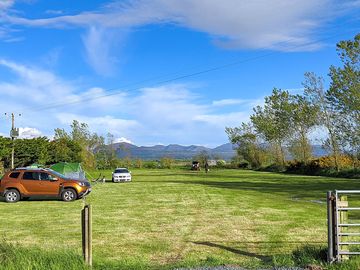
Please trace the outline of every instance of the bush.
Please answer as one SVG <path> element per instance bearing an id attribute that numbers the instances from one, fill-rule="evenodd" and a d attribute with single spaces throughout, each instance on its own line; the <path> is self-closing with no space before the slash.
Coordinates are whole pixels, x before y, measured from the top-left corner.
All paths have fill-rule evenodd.
<path id="1" fill-rule="evenodd" d="M 245 169 L 250 169 L 251 167 L 250 163 L 247 161 L 243 161 L 238 164 L 238 168 Z"/>
<path id="2" fill-rule="evenodd" d="M 354 162 L 349 156 L 341 155 L 338 160 L 341 170 L 338 172 L 335 167 L 335 162 L 333 156 L 326 156 L 315 159 L 313 159 L 306 163 L 301 161 L 296 161 L 296 160 L 289 162 L 286 167 L 286 172 L 289 173 L 301 174 L 310 175 L 318 175 L 338 177 L 355 178 L 360 178 L 360 168 L 353 168 Z"/>
<path id="3" fill-rule="evenodd" d="M 262 167 L 258 169 L 259 171 L 276 172 L 282 172 L 286 171 L 286 168 L 284 166 L 276 164 L 271 164 L 265 167 Z"/>
<path id="4" fill-rule="evenodd" d="M 159 167 L 159 163 L 156 161 L 144 161 L 143 166 L 144 168 L 151 169 L 155 169 Z"/>

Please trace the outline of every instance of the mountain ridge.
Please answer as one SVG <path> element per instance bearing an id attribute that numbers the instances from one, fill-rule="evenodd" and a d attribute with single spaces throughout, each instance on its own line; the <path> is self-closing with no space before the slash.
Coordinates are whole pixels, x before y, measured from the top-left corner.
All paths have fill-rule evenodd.
<path id="1" fill-rule="evenodd" d="M 123 158 L 127 157 L 131 158 L 149 160 L 156 160 L 160 159 L 164 157 L 169 157 L 175 159 L 191 159 L 195 156 L 205 152 L 211 157 L 209 158 L 229 160 L 236 155 L 236 146 L 230 143 L 226 143 L 213 148 L 211 148 L 199 145 L 191 145 L 185 146 L 177 144 L 162 145 L 146 146 L 136 146 L 136 145 L 124 142 L 120 142 L 112 145 L 112 146 L 115 151 L 118 158 Z M 313 156 L 316 157 L 324 156 L 330 154 L 319 145 L 313 145 Z M 291 155 L 287 158 L 291 159 Z"/>

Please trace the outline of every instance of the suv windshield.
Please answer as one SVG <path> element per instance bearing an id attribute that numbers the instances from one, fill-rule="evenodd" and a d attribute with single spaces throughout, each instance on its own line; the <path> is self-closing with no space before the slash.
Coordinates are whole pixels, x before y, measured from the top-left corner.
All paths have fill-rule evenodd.
<path id="1" fill-rule="evenodd" d="M 116 173 L 128 173 L 130 172 L 126 169 L 117 169 L 113 172 Z"/>

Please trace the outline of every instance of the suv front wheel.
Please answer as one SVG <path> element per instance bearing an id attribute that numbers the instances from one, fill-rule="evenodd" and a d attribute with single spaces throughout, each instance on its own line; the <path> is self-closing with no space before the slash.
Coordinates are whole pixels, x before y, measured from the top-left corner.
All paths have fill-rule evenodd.
<path id="1" fill-rule="evenodd" d="M 4 195 L 5 199 L 6 202 L 10 203 L 14 203 L 19 201 L 20 199 L 20 193 L 15 189 L 10 189 L 6 191 Z"/>
<path id="2" fill-rule="evenodd" d="M 76 191 L 72 189 L 66 189 L 62 192 L 61 196 L 62 200 L 66 202 L 74 201 L 77 197 Z"/>

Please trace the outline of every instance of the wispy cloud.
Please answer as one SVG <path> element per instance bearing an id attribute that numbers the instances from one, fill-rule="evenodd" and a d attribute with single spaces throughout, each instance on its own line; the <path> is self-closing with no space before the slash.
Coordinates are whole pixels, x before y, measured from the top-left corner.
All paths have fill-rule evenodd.
<path id="1" fill-rule="evenodd" d="M 83 37 L 83 42 L 85 47 L 86 53 L 86 60 L 93 68 L 97 73 L 103 75 L 108 76 L 113 74 L 115 68 L 119 61 L 115 55 L 119 55 L 114 51 L 118 51 L 122 40 L 124 39 L 126 35 L 125 31 L 110 29 L 105 28 L 97 26 L 90 26 L 87 32 Z"/>
<path id="2" fill-rule="evenodd" d="M 246 104 L 252 101 L 249 100 L 237 99 L 224 99 L 220 100 L 216 100 L 211 103 L 215 106 L 228 106 L 233 105 Z"/>
<path id="3" fill-rule="evenodd" d="M 229 101 L 205 102 L 202 96 L 196 93 L 196 88 L 183 84 L 172 84 L 149 88 L 145 88 L 133 93 L 125 93 L 120 91 L 113 95 L 105 89 L 97 87 L 83 89 L 80 85 L 73 84 L 46 70 L 28 66 L 7 60 L 0 59 L 0 65 L 13 72 L 14 76 L 0 79 L 0 106 L 3 111 L 13 111 L 22 112 L 22 116 L 17 121 L 17 126 L 24 127 L 24 136 L 33 137 L 44 134 L 51 137 L 55 127 L 68 128 L 72 121 L 76 120 L 87 123 L 93 131 L 106 136 L 107 131 L 119 138 L 123 137 L 140 144 L 147 144 L 153 142 L 193 144 L 200 144 L 205 143 L 215 145 L 226 141 L 225 126 L 235 126 L 246 120 L 251 112 L 250 103 L 233 107 L 231 111 L 224 113 L 219 106 L 214 106 L 216 102 L 225 104 Z M 0 128 L 0 132 L 6 133 L 7 128 Z"/>
<path id="4" fill-rule="evenodd" d="M 42 132 L 39 130 L 35 128 L 27 127 L 20 127 L 19 130 L 19 137 L 23 139 L 30 139 L 39 137 L 43 136 Z"/>
<path id="5" fill-rule="evenodd" d="M 269 1 L 265 0 L 248 1 L 230 0 L 219 1 L 215 0 L 155 0 L 151 1 L 143 0 L 131 1 L 115 0 L 105 4 L 97 10 L 87 11 L 72 15 L 63 15 L 62 10 L 47 10 L 46 13 L 52 18 L 40 18 L 32 19 L 20 16 L 17 12 L 13 10 L 14 0 L 1 0 L 0 5 L 0 22 L 4 23 L 0 28 L 0 38 L 9 42 L 21 41 L 21 37 L 11 37 L 12 28 L 19 26 L 53 28 L 62 29 L 70 27 L 76 27 L 83 28 L 85 32 L 82 36 L 86 61 L 99 75 L 111 76 L 116 69 L 122 45 L 126 43 L 126 38 L 133 29 L 152 24 L 172 24 L 207 33 L 212 42 L 224 48 L 233 49 L 265 49 L 285 51 L 303 51 L 316 50 L 323 46 L 322 42 L 318 41 L 324 26 L 341 16 L 345 16 L 360 6 L 358 0 L 339 1 L 335 0 L 315 0 L 311 1 L 295 0 L 291 1 L 283 0 L 273 0 L 269 6 Z"/>
<path id="6" fill-rule="evenodd" d="M 14 4 L 15 0 L 1 0 L 0 3 L 0 11 L 3 10 L 5 10 L 9 8 Z"/>
<path id="7" fill-rule="evenodd" d="M 31 19 L 8 15 L 5 19 L 10 23 L 30 26 L 45 27 L 65 27 L 70 24 L 91 29 L 93 35 L 99 35 L 97 28 L 90 27 L 115 28 L 131 28 L 148 24 L 161 23 L 175 23 L 183 26 L 210 34 L 222 46 L 237 48 L 261 48 L 266 47 L 277 50 L 288 50 L 294 46 L 300 50 L 313 49 L 320 44 L 313 43 L 310 47 L 304 45 L 317 39 L 314 31 L 320 28 L 326 23 L 337 17 L 345 14 L 360 4 L 358 0 L 341 1 L 331 0 L 318 0 L 310 1 L 296 0 L 292 1 L 280 0 L 272 1 L 270 6 L 267 0 L 248 1 L 228 0 L 221 1 L 213 0 L 201 0 L 197 1 L 187 0 L 157 0 L 151 1 L 140 0 L 136 1 L 114 1 L 95 11 L 82 12 L 76 15 L 68 15 L 49 18 Z"/>

